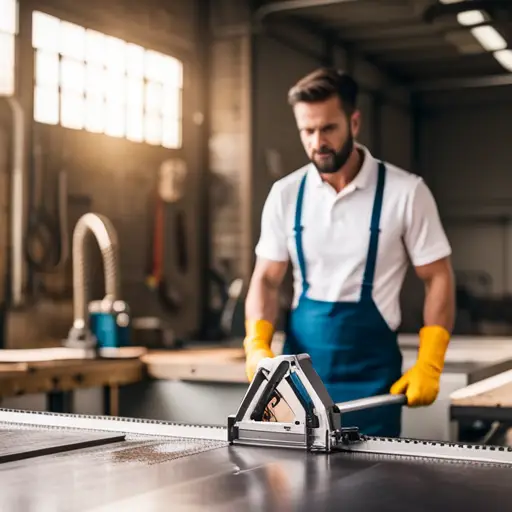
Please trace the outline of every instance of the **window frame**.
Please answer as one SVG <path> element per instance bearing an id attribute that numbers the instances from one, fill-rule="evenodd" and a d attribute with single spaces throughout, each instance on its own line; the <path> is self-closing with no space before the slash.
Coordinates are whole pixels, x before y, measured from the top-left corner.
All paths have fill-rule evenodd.
<path id="1" fill-rule="evenodd" d="M 52 52 L 51 55 L 57 55 L 59 64 L 59 80 L 57 87 L 59 103 L 58 123 L 46 123 L 37 119 L 36 114 L 36 91 L 38 84 L 36 66 L 38 56 L 43 50 L 33 45 L 34 31 L 33 26 L 30 43 L 33 54 L 33 99 L 34 103 L 33 114 L 34 122 L 41 122 L 41 124 L 54 124 L 65 129 L 72 129 L 119 138 L 131 142 L 155 146 L 174 151 L 184 149 L 184 136 L 186 132 L 185 119 L 185 110 L 187 85 L 188 59 L 181 51 L 162 50 L 163 45 L 143 43 L 136 37 L 130 37 L 130 41 L 119 36 L 115 30 L 104 31 L 101 25 L 92 25 L 84 22 L 75 15 L 68 15 L 58 10 L 45 8 L 43 9 L 35 9 L 30 11 L 30 15 L 33 21 L 35 13 L 41 13 L 55 18 L 62 22 L 67 22 L 78 26 L 85 31 L 90 30 L 98 33 L 105 37 L 112 37 L 120 40 L 126 45 L 135 45 L 141 48 L 145 52 L 156 52 L 162 56 L 176 60 L 181 69 L 181 82 L 177 90 L 176 102 L 179 110 L 167 118 L 169 123 L 178 124 L 175 134 L 176 144 L 165 144 L 165 133 L 161 130 L 157 141 L 148 141 L 142 132 L 142 140 L 129 134 L 128 114 L 129 110 L 129 97 L 123 105 L 123 134 L 118 136 L 109 134 L 104 125 L 102 130 L 88 128 L 85 115 L 82 119 L 82 127 L 62 126 L 62 99 L 66 92 L 61 80 L 61 61 L 69 57 L 63 56 L 59 48 L 58 53 Z M 83 60 L 76 60 L 83 68 L 84 77 L 82 97 L 84 107 L 86 103 L 86 94 L 88 62 L 84 51 Z M 126 90 L 130 80 L 130 76 L 125 68 L 122 76 L 123 84 Z M 147 77 L 143 70 L 142 85 L 157 83 Z M 166 118 L 163 109 L 165 101 L 160 101 L 160 121 Z M 146 112 L 143 98 L 143 105 L 142 118 L 144 125 L 150 113 Z M 103 92 L 103 106 L 107 106 L 105 88 Z M 102 72 L 107 73 L 107 68 L 104 62 Z M 169 82 L 160 85 L 164 87 L 169 87 Z M 161 100 L 166 100 L 164 95 Z"/>

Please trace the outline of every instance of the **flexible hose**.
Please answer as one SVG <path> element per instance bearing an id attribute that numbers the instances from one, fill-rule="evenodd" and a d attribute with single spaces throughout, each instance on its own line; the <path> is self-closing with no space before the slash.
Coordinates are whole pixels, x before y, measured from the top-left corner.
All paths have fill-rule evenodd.
<path id="1" fill-rule="evenodd" d="M 110 220 L 102 215 L 89 213 L 82 216 L 77 223 L 73 235 L 73 248 L 72 252 L 73 264 L 74 321 L 72 326 L 76 329 L 84 329 L 86 325 L 86 320 L 88 313 L 87 309 L 89 297 L 88 274 L 88 268 L 86 254 L 86 244 L 90 234 L 94 235 L 100 249 L 103 263 L 105 288 L 105 299 L 114 301 L 119 299 L 118 251 L 118 241 L 116 232 Z"/>

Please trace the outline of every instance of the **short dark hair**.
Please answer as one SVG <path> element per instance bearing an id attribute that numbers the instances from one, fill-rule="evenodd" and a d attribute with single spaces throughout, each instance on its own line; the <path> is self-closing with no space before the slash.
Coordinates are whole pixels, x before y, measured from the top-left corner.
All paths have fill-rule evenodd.
<path id="1" fill-rule="evenodd" d="M 339 97 L 342 107 L 346 114 L 351 115 L 357 107 L 357 100 L 359 89 L 358 85 L 352 77 L 343 71 L 334 68 L 322 67 L 310 73 L 301 79 L 289 90 L 288 97 L 288 103 L 292 106 L 299 102 L 306 102 L 311 103 L 324 101 L 335 95 Z"/>

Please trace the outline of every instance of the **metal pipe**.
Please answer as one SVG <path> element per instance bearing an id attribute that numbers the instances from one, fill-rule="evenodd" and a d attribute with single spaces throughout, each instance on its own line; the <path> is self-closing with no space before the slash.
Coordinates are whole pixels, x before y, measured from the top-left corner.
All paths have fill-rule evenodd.
<path id="1" fill-rule="evenodd" d="M 313 8 L 326 6 L 350 2 L 360 1 L 358 0 L 291 0 L 287 1 L 274 2 L 263 6 L 256 10 L 255 15 L 255 22 L 261 23 L 268 15 L 278 13 L 287 12 L 307 8 Z"/>
<path id="2" fill-rule="evenodd" d="M 21 105 L 17 98 L 11 97 L 6 97 L 7 102 L 11 109 L 14 128 L 13 145 L 13 161 L 11 183 L 11 198 L 12 202 L 11 213 L 11 235 L 12 239 L 11 246 L 11 304 L 16 307 L 22 305 L 24 299 L 23 290 L 24 239 L 24 215 L 25 211 L 24 196 L 24 158 L 25 152 L 24 113 Z"/>
<path id="3" fill-rule="evenodd" d="M 73 325 L 70 331 L 68 340 L 70 344 L 79 343 L 80 345 L 87 344 L 96 344 L 87 326 L 89 294 L 88 283 L 86 249 L 86 244 L 90 234 L 94 235 L 101 252 L 104 272 L 105 295 L 103 300 L 115 302 L 119 297 L 118 250 L 118 241 L 116 232 L 109 219 L 99 214 L 87 213 L 80 218 L 75 227 L 73 235 L 73 245 L 72 249 L 73 267 L 74 316 Z"/>
<path id="4" fill-rule="evenodd" d="M 407 401 L 406 396 L 402 394 L 398 395 L 388 394 L 354 400 L 336 404 L 339 409 L 341 414 L 372 408 L 391 405 L 405 405 Z"/>

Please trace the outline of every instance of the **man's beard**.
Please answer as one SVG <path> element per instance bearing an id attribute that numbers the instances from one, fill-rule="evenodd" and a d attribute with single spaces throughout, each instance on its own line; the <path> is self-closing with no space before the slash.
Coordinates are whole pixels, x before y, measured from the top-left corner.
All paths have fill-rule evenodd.
<path id="1" fill-rule="evenodd" d="M 331 174 L 336 172 L 346 164 L 354 148 L 354 139 L 351 132 L 339 152 L 326 147 L 323 147 L 313 155 L 312 162 L 320 173 L 325 174 Z M 323 155 L 330 155 L 330 157 L 319 161 L 315 160 L 315 155 Z"/>

